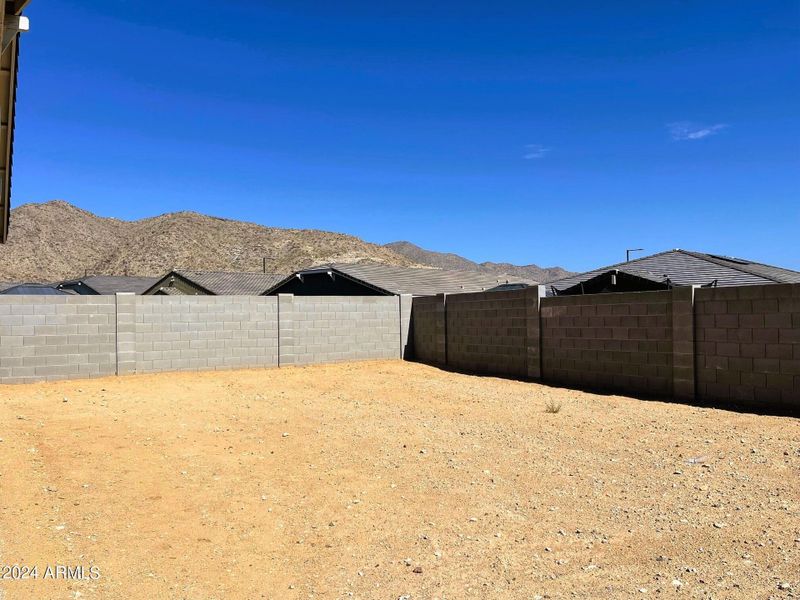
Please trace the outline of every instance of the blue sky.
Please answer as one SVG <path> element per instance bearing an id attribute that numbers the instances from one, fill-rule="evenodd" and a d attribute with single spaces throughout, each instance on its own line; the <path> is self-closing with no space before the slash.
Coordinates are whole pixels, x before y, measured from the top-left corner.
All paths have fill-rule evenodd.
<path id="1" fill-rule="evenodd" d="M 168 0 L 156 14 L 137 0 L 33 0 L 27 11 L 32 26 L 22 43 L 14 169 L 14 205 L 60 198 L 102 215 L 133 219 L 178 210 L 192 210 L 269 225 L 342 231 L 380 244 L 404 238 L 430 249 L 455 252 L 473 259 L 562 266 L 580 271 L 623 260 L 625 248 L 644 247 L 649 253 L 676 247 L 742 256 L 800 270 L 800 4 L 795 1 L 523 2 L 304 2 Z"/>

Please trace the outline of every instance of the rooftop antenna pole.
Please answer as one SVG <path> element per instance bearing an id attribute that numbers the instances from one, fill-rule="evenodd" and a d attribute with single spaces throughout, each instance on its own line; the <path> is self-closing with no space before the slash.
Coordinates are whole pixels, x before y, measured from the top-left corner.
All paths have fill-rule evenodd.
<path id="1" fill-rule="evenodd" d="M 635 248 L 633 249 L 626 249 L 626 262 L 630 262 L 630 256 L 631 252 L 636 252 L 645 250 L 642 248 Z"/>
<path id="2" fill-rule="evenodd" d="M 262 261 L 263 263 L 263 273 L 267 274 L 267 257 L 263 257 Z"/>

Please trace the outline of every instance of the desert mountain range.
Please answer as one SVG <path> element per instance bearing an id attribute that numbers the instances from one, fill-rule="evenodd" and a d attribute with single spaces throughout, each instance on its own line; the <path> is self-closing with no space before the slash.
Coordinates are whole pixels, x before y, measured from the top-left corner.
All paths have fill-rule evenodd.
<path id="1" fill-rule="evenodd" d="M 262 271 L 264 258 L 268 272 L 284 273 L 328 262 L 376 262 L 400 266 L 456 269 L 514 275 L 538 281 L 547 281 L 569 273 L 559 267 L 543 269 L 535 265 L 518 266 L 504 263 L 475 263 L 457 255 L 427 251 L 408 242 L 396 242 L 382 246 L 364 241 L 354 236 L 322 231 L 267 227 L 252 223 L 218 218 L 192 212 L 177 212 L 134 221 L 126 221 L 98 216 L 64 201 L 52 201 L 47 203 L 22 205 L 12 211 L 9 241 L 0 247 L 0 281 L 57 281 L 89 274 L 158 276 L 174 268 L 216 271 Z"/>
<path id="2" fill-rule="evenodd" d="M 430 267 L 453 270 L 477 271 L 488 274 L 511 275 L 543 283 L 565 277 L 573 273 L 560 267 L 540 267 L 534 264 L 524 265 L 516 265 L 509 263 L 500 263 L 488 262 L 478 263 L 452 253 L 445 253 L 426 250 L 407 241 L 399 241 L 386 244 L 383 248 L 388 248 L 414 261 Z"/>

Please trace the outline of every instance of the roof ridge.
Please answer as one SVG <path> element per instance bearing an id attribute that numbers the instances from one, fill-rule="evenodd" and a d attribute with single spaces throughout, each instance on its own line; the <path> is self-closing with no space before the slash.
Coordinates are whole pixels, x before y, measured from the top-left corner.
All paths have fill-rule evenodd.
<path id="1" fill-rule="evenodd" d="M 156 278 L 158 277 L 143 275 L 88 275 L 83 277 L 75 279 L 78 280 L 96 278 L 125 278 L 129 279 L 136 278 Z"/>
<path id="2" fill-rule="evenodd" d="M 281 273 L 265 273 L 262 271 L 208 271 L 184 269 L 177 269 L 173 272 L 178 273 L 212 274 L 233 275 L 268 275 L 272 276 L 277 275 L 284 275 Z"/>
<path id="3" fill-rule="evenodd" d="M 525 277 L 517 276 L 507 273 L 486 273 L 478 270 L 470 269 L 448 269 L 439 267 L 427 266 L 416 266 L 412 267 L 399 265 L 394 265 L 376 262 L 370 262 L 368 263 L 330 263 L 299 270 L 303 271 L 328 267 L 332 268 L 349 267 L 370 267 L 374 266 L 386 268 L 417 271 L 429 273 L 433 272 L 467 274 L 497 279 L 508 278 L 526 279 Z"/>

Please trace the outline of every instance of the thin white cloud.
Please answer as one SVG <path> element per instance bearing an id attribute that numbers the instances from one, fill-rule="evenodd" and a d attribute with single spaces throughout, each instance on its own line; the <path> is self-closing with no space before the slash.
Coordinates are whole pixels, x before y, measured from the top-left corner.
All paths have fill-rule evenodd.
<path id="1" fill-rule="evenodd" d="M 533 160 L 542 158 L 551 151 L 551 148 L 546 147 L 540 144 L 529 144 L 525 146 L 526 152 L 524 155 L 524 159 Z"/>
<path id="2" fill-rule="evenodd" d="M 686 121 L 667 123 L 667 127 L 673 140 L 679 141 L 688 140 L 697 140 L 712 136 L 717 134 L 729 126 L 722 123 L 711 125 L 703 125 Z"/>

